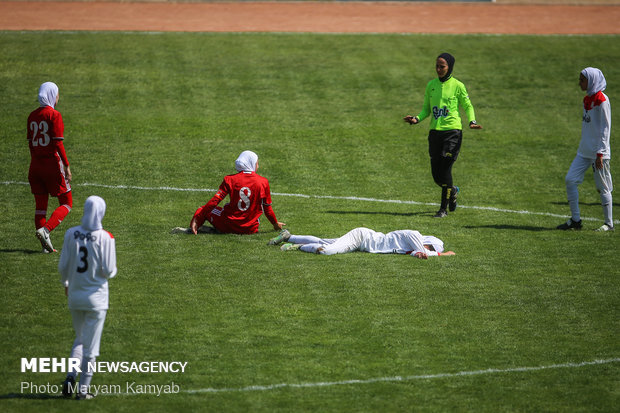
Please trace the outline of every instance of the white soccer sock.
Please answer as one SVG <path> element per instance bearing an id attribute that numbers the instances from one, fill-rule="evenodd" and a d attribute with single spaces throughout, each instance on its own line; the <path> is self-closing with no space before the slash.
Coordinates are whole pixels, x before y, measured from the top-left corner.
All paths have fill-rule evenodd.
<path id="1" fill-rule="evenodd" d="M 82 358 L 82 372 L 80 376 L 79 387 L 80 393 L 84 394 L 89 392 L 88 391 L 93 374 L 93 372 L 88 369 L 88 362 L 94 363 L 97 358 L 93 357 L 91 358 Z"/>
<path id="2" fill-rule="evenodd" d="M 578 222 L 581 220 L 580 215 L 579 200 L 579 196 L 578 189 L 577 185 L 571 184 L 567 184 L 566 187 L 567 197 L 573 221 Z"/>
<path id="3" fill-rule="evenodd" d="M 321 243 L 321 239 L 317 237 L 313 236 L 305 235 L 291 235 L 287 241 L 288 242 L 295 244 L 306 244 Z"/>
<path id="4" fill-rule="evenodd" d="M 605 223 L 606 224 L 611 227 L 613 227 L 613 212 L 612 214 L 613 205 L 610 193 L 608 197 L 609 198 L 607 203 L 603 203 L 602 205 Z M 603 196 L 600 197 L 603 198 Z"/>
<path id="5" fill-rule="evenodd" d="M 70 358 L 82 360 L 83 345 L 79 342 L 77 338 L 74 341 L 70 356 Z M 67 376 L 69 376 L 75 379 L 76 378 L 78 374 L 77 370 L 72 368 L 71 371 L 68 372 Z"/>

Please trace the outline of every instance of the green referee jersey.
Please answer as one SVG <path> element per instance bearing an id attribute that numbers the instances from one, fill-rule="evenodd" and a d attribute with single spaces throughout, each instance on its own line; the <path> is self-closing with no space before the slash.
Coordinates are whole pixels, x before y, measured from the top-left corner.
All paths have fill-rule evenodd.
<path id="1" fill-rule="evenodd" d="M 442 83 L 438 78 L 433 79 L 427 84 L 422 111 L 417 116 L 420 122 L 431 115 L 430 130 L 447 130 L 462 129 L 462 124 L 459 112 L 459 105 L 464 108 L 470 122 L 475 120 L 475 114 L 464 84 L 453 77 Z"/>

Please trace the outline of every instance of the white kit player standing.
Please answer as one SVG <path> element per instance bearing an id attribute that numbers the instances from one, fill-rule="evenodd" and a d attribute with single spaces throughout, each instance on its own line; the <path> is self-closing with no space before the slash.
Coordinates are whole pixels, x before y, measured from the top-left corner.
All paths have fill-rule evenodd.
<path id="1" fill-rule="evenodd" d="M 604 217 L 604 224 L 596 231 L 609 231 L 614 229 L 612 213 L 612 192 L 613 188 L 610 167 L 611 150 L 610 146 L 611 112 L 609 98 L 603 92 L 606 88 L 606 81 L 602 72 L 596 68 L 588 67 L 581 71 L 579 83 L 582 90 L 587 91 L 583 101 L 584 105 L 583 114 L 581 139 L 577 154 L 574 159 L 565 178 L 567 197 L 571 212 L 571 217 L 566 223 L 559 225 L 558 229 L 565 230 L 574 229 L 579 230 L 582 226 L 580 214 L 578 186 L 583 182 L 585 173 L 589 168 L 593 168 L 595 184 L 600 196 Z"/>
<path id="2" fill-rule="evenodd" d="M 99 353 L 100 341 L 109 303 L 108 279 L 117 275 L 115 241 L 113 235 L 104 230 L 101 223 L 106 211 L 105 201 L 97 196 L 91 196 L 85 201 L 82 225 L 73 227 L 66 231 L 58 267 L 65 290 L 76 336 L 71 352 L 71 358 L 81 359 L 81 369 L 79 387 L 76 395 L 76 399 L 88 399 L 94 397 L 88 390 L 93 374 L 88 368 L 88 362 L 94 363 Z M 63 395 L 70 398 L 75 388 L 76 370 L 68 374 L 63 386 Z"/>

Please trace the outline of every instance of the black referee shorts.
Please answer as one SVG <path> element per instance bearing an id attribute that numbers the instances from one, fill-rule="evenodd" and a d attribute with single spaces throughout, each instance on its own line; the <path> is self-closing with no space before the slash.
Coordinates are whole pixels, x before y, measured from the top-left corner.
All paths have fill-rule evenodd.
<path id="1" fill-rule="evenodd" d="M 429 149 L 429 154 L 431 159 L 444 158 L 452 158 L 453 161 L 456 161 L 460 151 L 462 140 L 462 130 L 448 130 L 444 131 L 434 130 L 430 130 L 428 135 Z"/>

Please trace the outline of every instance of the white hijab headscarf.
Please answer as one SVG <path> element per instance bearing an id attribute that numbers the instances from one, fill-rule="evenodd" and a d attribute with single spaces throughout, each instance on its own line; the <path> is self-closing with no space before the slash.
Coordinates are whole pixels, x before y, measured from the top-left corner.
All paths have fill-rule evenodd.
<path id="1" fill-rule="evenodd" d="M 439 253 L 443 252 L 444 250 L 444 243 L 439 239 L 433 236 L 423 236 L 423 244 L 426 245 L 432 245 L 435 251 Z"/>
<path id="2" fill-rule="evenodd" d="M 98 230 L 103 228 L 101 223 L 106 211 L 106 203 L 101 197 L 97 196 L 89 196 L 85 202 L 83 215 L 82 220 L 82 227 L 89 231 L 93 231 Z"/>
<path id="3" fill-rule="evenodd" d="M 57 97 L 59 92 L 58 87 L 55 83 L 51 82 L 45 82 L 40 86 L 38 96 L 38 101 L 42 107 L 47 106 L 55 107 Z"/>
<path id="4" fill-rule="evenodd" d="M 255 172 L 257 168 L 258 159 L 258 155 L 251 151 L 243 151 L 239 156 L 235 162 L 235 169 L 239 172 Z"/>
<path id="5" fill-rule="evenodd" d="M 598 68 L 588 67 L 581 71 L 581 74 L 585 76 L 588 82 L 587 91 L 587 95 L 590 96 L 594 95 L 597 93 L 606 89 L 606 82 L 605 78 L 603 74 Z"/>

